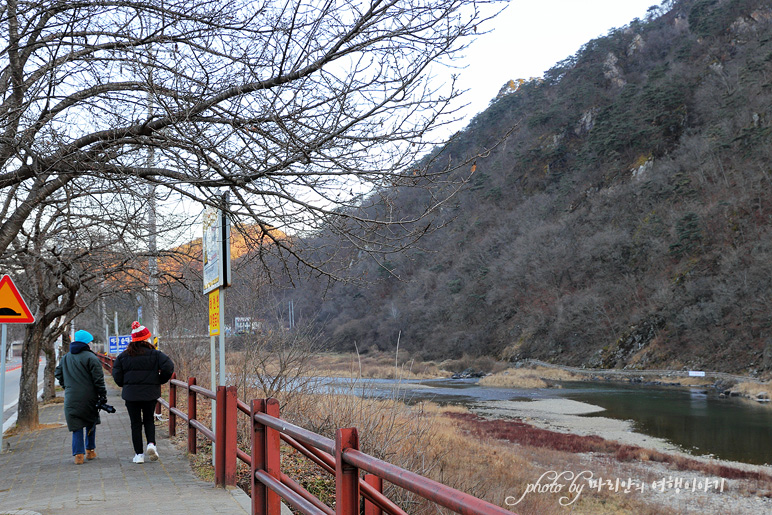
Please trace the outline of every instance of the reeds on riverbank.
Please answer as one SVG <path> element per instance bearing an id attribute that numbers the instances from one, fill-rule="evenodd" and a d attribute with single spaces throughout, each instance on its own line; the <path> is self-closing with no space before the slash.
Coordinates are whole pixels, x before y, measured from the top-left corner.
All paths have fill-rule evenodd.
<path id="1" fill-rule="evenodd" d="M 390 355 L 385 353 L 370 353 L 363 355 L 352 353 L 343 354 L 339 353 L 325 353 L 316 355 L 312 361 L 315 375 L 323 377 L 363 378 L 370 379 L 374 378 L 383 379 L 429 379 L 450 377 L 451 373 L 436 363 L 417 360 L 409 357 L 405 354 Z"/>
<path id="2" fill-rule="evenodd" d="M 742 395 L 751 399 L 767 402 L 772 398 L 772 383 L 768 382 L 759 383 L 753 382 L 741 382 L 730 389 L 733 391 L 737 391 Z"/>
<path id="3" fill-rule="evenodd" d="M 577 381 L 585 378 L 578 375 L 567 371 L 555 368 L 538 367 L 528 368 L 523 368 L 509 368 L 498 373 L 481 378 L 479 383 L 481 386 L 526 389 L 537 388 L 560 387 L 554 384 L 555 381 Z"/>

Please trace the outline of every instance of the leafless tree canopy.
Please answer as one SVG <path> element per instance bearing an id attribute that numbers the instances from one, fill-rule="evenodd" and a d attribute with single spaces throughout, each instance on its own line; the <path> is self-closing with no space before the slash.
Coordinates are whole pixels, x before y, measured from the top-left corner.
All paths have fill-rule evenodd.
<path id="1" fill-rule="evenodd" d="M 432 184 L 443 181 L 409 165 L 433 143 L 426 131 L 452 118 L 451 100 L 459 93 L 449 85 L 431 82 L 431 63 L 448 63 L 495 8 L 488 5 L 497 1 L 439 0 L 295 0 L 284 2 L 261 0 L 183 0 L 64 1 L 44 2 L 11 0 L 0 7 L 0 233 L 0 253 L 4 253 L 35 209 L 70 184 L 88 192 L 139 193 L 156 184 L 159 195 L 210 203 L 215 191 L 230 190 L 234 218 L 285 230 L 332 225 L 348 230 L 355 226 L 406 222 L 385 212 L 348 209 L 363 204 L 363 195 L 386 185 Z M 110 217 L 113 205 L 107 204 L 100 215 Z M 411 238 L 408 230 L 391 234 Z M 427 207 L 436 206 L 438 197 L 432 197 Z"/>

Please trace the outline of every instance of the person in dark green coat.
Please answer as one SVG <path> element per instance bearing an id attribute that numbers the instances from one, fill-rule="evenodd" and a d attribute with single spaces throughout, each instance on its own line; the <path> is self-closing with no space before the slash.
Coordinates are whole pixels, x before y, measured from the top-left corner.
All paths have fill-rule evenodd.
<path id="1" fill-rule="evenodd" d="M 84 458 L 91 459 L 96 458 L 95 443 L 95 430 L 100 421 L 97 405 L 106 401 L 107 394 L 101 362 L 88 345 L 93 340 L 93 336 L 85 330 L 79 330 L 75 334 L 68 353 L 62 357 L 55 371 L 55 376 L 59 383 L 65 390 L 64 410 L 68 428 L 72 433 L 72 452 L 76 464 L 83 464 Z M 86 433 L 84 444 L 84 429 Z"/>

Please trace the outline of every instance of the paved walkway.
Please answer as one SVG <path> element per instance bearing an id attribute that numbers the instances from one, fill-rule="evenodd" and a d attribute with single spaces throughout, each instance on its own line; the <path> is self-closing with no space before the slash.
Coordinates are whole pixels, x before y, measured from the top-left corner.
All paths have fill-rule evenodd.
<path id="1" fill-rule="evenodd" d="M 159 461 L 134 464 L 128 415 L 118 389 L 108 386 L 108 402 L 117 408 L 114 414 L 101 413 L 102 423 L 97 426 L 96 447 L 98 457 L 81 465 L 75 465 L 71 453 L 71 434 L 66 427 L 62 404 L 53 404 L 40 408 L 40 424 L 57 424 L 61 427 L 40 430 L 33 433 L 3 438 L 3 447 L 10 445 L 10 449 L 0 453 L 0 515 L 69 514 L 112 513 L 146 515 L 155 513 L 174 514 L 249 514 L 249 497 L 239 489 L 221 489 L 194 476 L 184 451 L 173 447 L 160 430 L 158 441 Z"/>

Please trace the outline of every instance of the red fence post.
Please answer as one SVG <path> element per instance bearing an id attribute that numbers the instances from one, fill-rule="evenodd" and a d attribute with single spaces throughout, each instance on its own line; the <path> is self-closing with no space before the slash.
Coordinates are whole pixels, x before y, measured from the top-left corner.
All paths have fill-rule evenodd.
<path id="1" fill-rule="evenodd" d="M 216 408 L 215 447 L 215 458 L 214 462 L 215 468 L 215 485 L 219 487 L 225 487 L 224 473 L 225 465 L 225 443 L 226 425 L 227 423 L 225 414 L 226 408 L 226 386 L 217 386 L 216 393 Z"/>
<path id="2" fill-rule="evenodd" d="M 216 417 L 215 448 L 215 481 L 217 487 L 236 486 L 237 415 L 238 411 L 237 400 L 237 387 L 218 386 L 216 394 L 216 407 L 217 413 Z"/>
<path id="3" fill-rule="evenodd" d="M 252 400 L 251 409 L 252 431 L 251 482 L 252 492 L 252 514 L 257 515 L 280 515 L 281 511 L 280 499 L 278 495 L 255 478 L 256 471 L 263 470 L 280 481 L 280 456 L 279 452 L 280 436 L 278 432 L 256 421 L 254 417 L 255 413 L 264 413 L 278 418 L 279 412 L 277 399 Z"/>
<path id="4" fill-rule="evenodd" d="M 372 474 L 365 474 L 364 479 L 365 482 L 375 488 L 379 493 L 383 493 L 383 480 L 379 476 Z M 382 509 L 365 498 L 364 503 L 364 515 L 382 515 Z"/>
<path id="5" fill-rule="evenodd" d="M 170 437 L 176 436 L 176 415 L 172 412 L 172 408 L 177 408 L 176 399 L 176 385 L 171 382 L 176 379 L 176 373 L 173 373 L 170 380 L 169 385 L 169 414 L 168 429 Z"/>
<path id="6" fill-rule="evenodd" d="M 188 452 L 195 455 L 197 451 L 196 444 L 196 436 L 197 430 L 189 422 L 196 419 L 196 394 L 190 387 L 196 385 L 196 378 L 192 377 L 188 379 L 188 437 L 187 441 L 188 445 Z"/>
<path id="7" fill-rule="evenodd" d="M 250 413 L 251 423 L 252 448 L 250 477 L 251 488 L 252 510 L 252 515 L 266 515 L 266 505 L 267 487 L 261 482 L 256 480 L 255 474 L 257 470 L 263 470 L 265 467 L 265 426 L 255 420 L 255 413 L 265 413 L 265 399 L 252 400 Z"/>
<path id="8" fill-rule="evenodd" d="M 238 391 L 236 386 L 229 386 L 226 390 L 226 405 L 225 416 L 226 426 L 225 445 L 224 482 L 226 486 L 236 486 L 237 474 L 237 452 L 238 444 L 237 440 L 238 400 Z"/>
<path id="9" fill-rule="evenodd" d="M 270 427 L 265 427 L 265 469 L 266 473 L 274 477 L 277 481 L 281 482 L 280 457 L 280 432 Z M 281 505 L 280 498 L 278 494 L 269 489 L 266 496 L 267 506 L 267 515 L 280 515 L 281 511 Z M 270 398 L 266 400 L 265 409 L 266 414 L 278 419 L 280 417 L 278 400 L 274 398 Z"/>
<path id="10" fill-rule="evenodd" d="M 344 462 L 343 454 L 346 449 L 359 449 L 358 434 L 356 428 L 344 428 L 336 430 L 335 447 L 335 479 L 336 501 L 336 515 L 357 515 L 359 512 L 359 477 L 358 468 Z"/>

